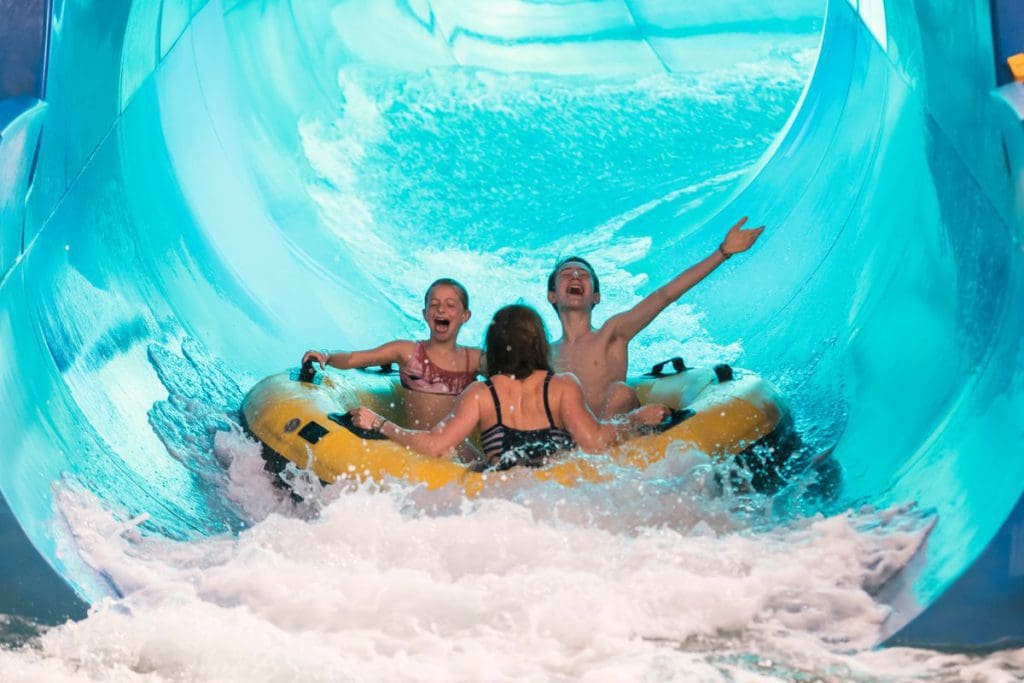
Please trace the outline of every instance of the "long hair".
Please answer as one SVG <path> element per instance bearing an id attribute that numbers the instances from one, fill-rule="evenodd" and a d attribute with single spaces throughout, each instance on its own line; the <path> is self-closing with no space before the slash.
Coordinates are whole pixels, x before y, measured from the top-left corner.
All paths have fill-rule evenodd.
<path id="1" fill-rule="evenodd" d="M 536 370 L 550 371 L 549 346 L 545 326 L 538 313 L 531 307 L 519 304 L 512 304 L 504 307 L 496 312 L 486 332 L 485 347 L 487 375 L 506 374 L 520 379 L 528 376 Z"/>

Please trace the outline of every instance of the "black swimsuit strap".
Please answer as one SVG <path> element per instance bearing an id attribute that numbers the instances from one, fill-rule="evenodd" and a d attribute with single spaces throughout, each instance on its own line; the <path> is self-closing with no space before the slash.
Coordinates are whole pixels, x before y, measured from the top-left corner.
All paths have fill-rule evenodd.
<path id="1" fill-rule="evenodd" d="M 557 429 L 554 421 L 549 402 L 549 383 L 554 374 L 549 370 L 543 382 L 543 402 L 550 429 Z M 495 408 L 497 421 L 495 426 L 503 426 L 502 421 L 500 404 L 496 389 L 489 377 L 484 381 L 490 392 Z"/>
<path id="2" fill-rule="evenodd" d="M 501 408 L 496 390 L 490 378 L 486 378 L 485 383 L 489 389 L 494 403 L 497 421 L 495 426 L 502 426 Z"/>
<path id="3" fill-rule="evenodd" d="M 549 383 L 553 375 L 552 371 L 548 371 L 543 384 L 543 400 L 546 413 L 550 428 L 556 429 L 552 414 L 550 408 L 548 394 Z"/>

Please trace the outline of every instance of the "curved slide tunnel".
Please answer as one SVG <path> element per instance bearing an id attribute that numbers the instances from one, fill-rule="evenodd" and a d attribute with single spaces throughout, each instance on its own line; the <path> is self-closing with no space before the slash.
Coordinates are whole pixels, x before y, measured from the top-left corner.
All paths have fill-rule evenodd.
<path id="1" fill-rule="evenodd" d="M 172 538 L 237 529 L 244 523 L 196 464 L 175 456 L 154 430 L 168 377 L 155 374 L 152 345 L 185 339 L 259 377 L 313 337 L 363 345 L 401 324 L 403 314 L 376 288 L 377 260 L 361 240 L 327 226 L 309 201 L 300 119 L 335 110 L 338 69 L 352 62 L 407 69 L 458 64 L 565 74 L 631 76 L 680 68 L 737 30 L 735 6 L 689 11 L 664 2 L 537 3 L 373 2 L 267 2 L 180 0 L 117 3 L 0 2 L 0 323 L 0 344 L 7 361 L 0 376 L 0 421 L 5 465 L 0 471 L 0 611 L 49 621 L 82 614 L 86 605 L 117 590 L 73 557 L 55 501 L 61 486 L 79 486 L 122 510 L 148 514 L 153 525 Z M 923 555 L 882 596 L 893 605 L 886 642 L 964 648 L 1024 643 L 1024 382 L 1024 286 L 1021 250 L 1024 86 L 1011 81 L 1004 58 L 1023 50 L 1020 12 L 1007 2 L 832 0 L 827 9 L 821 49 L 812 79 L 784 134 L 720 215 L 752 214 L 770 226 L 736 289 L 711 280 L 690 298 L 697 308 L 717 312 L 706 324 L 714 339 L 744 339 L 744 364 L 799 379 L 789 387 L 839 436 L 835 456 L 846 470 L 844 504 L 886 505 L 909 500 L 936 511 L 937 523 Z M 817 3 L 777 0 L 758 4 L 748 25 L 782 33 L 814 19 Z M 687 249 L 713 248 L 724 217 L 687 232 Z M 639 265 L 657 282 L 678 266 L 665 248 Z M 201 370 L 173 374 L 185 389 L 205 382 Z M 352 319 L 375 320 L 377 332 L 346 328 Z M 669 248 L 682 237 L 655 235 Z M 752 312 L 750 291 L 762 299 Z"/>

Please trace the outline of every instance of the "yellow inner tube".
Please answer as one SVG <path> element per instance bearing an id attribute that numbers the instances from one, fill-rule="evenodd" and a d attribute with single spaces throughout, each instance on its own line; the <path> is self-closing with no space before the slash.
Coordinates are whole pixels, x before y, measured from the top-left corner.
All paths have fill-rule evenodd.
<path id="1" fill-rule="evenodd" d="M 462 488 L 466 495 L 474 498 L 502 473 L 478 473 L 449 460 L 428 458 L 387 439 L 363 438 L 337 420 L 352 408 L 363 405 L 401 423 L 403 410 L 402 388 L 393 376 L 328 370 L 317 375 L 315 382 L 299 382 L 297 371 L 274 374 L 257 383 L 242 402 L 242 414 L 247 428 L 270 452 L 302 468 L 309 468 L 324 482 L 332 483 L 339 479 L 382 482 L 391 478 L 435 489 L 453 484 Z M 610 479 L 610 465 L 644 468 L 664 458 L 670 449 L 693 448 L 719 460 L 735 456 L 782 427 L 787 413 L 777 391 L 766 381 L 750 372 L 729 372 L 721 379 L 715 368 L 698 368 L 663 377 L 643 377 L 630 381 L 642 403 L 662 403 L 675 410 L 680 421 L 662 432 L 637 436 L 612 449 L 607 457 L 581 457 L 572 455 L 546 466 L 527 470 L 537 481 L 554 481 L 567 486 Z"/>

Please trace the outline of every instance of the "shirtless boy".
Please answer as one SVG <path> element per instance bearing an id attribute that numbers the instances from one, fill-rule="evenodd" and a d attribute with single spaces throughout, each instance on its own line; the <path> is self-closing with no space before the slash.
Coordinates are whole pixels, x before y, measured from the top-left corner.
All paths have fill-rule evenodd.
<path id="1" fill-rule="evenodd" d="M 600 300 L 599 280 L 591 265 L 580 257 L 570 257 L 559 262 L 548 278 L 548 299 L 558 313 L 562 328 L 562 337 L 552 345 L 553 364 L 557 372 L 572 372 L 583 385 L 584 399 L 600 420 L 634 409 L 639 404 L 635 393 L 625 382 L 628 363 L 628 344 L 638 333 L 649 325 L 661 312 L 733 255 L 749 250 L 765 228 L 742 229 L 748 218 L 744 217 L 732 227 L 719 247 L 707 257 L 678 275 L 668 283 L 650 294 L 632 308 L 609 318 L 601 327 L 594 329 L 591 320 L 592 309 Z"/>

